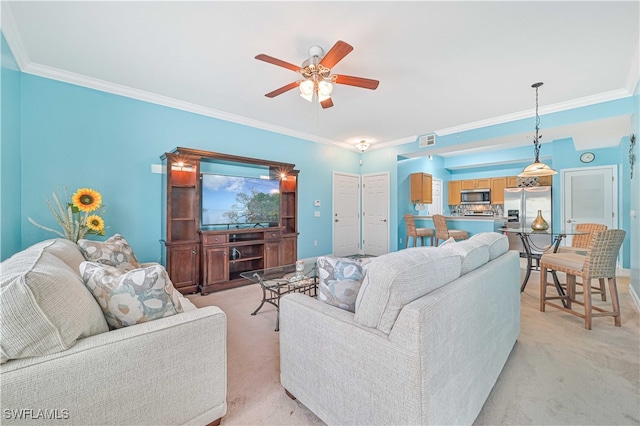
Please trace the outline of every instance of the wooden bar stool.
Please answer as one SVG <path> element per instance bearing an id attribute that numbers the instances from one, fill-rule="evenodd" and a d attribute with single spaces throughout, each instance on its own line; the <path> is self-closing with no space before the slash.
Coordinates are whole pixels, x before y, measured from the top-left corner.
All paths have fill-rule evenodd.
<path id="1" fill-rule="evenodd" d="M 429 228 L 416 228 L 414 216 L 410 214 L 405 214 L 404 217 L 406 225 L 406 231 L 405 248 L 409 247 L 408 246 L 409 238 L 412 237 L 413 239 L 413 246 L 416 247 L 417 245 L 417 238 L 421 238 L 421 243 L 424 247 L 424 237 L 430 237 L 430 243 L 433 247 L 434 230 Z"/>
<path id="2" fill-rule="evenodd" d="M 540 264 L 540 309 L 543 313 L 547 304 L 584 319 L 586 329 L 591 330 L 592 317 L 613 316 L 615 326 L 621 327 L 621 318 L 616 279 L 616 259 L 626 233 L 622 230 L 614 229 L 593 232 L 586 255 L 581 255 L 573 253 L 547 253 L 542 256 Z M 608 279 L 612 308 L 609 312 L 592 304 L 591 281 L 595 279 Z M 547 270 L 567 273 L 566 296 L 547 296 L 546 289 L 554 284 L 547 281 Z M 583 301 L 576 300 L 576 277 L 582 278 L 584 292 Z M 573 302 L 584 306 L 584 314 L 573 310 L 572 306 Z M 561 306 L 551 301 L 555 299 L 562 299 L 566 301 L 567 307 Z"/>
<path id="3" fill-rule="evenodd" d="M 581 232 L 587 232 L 584 234 L 574 235 L 571 242 L 571 246 L 562 246 L 558 248 L 558 253 L 572 253 L 586 255 L 588 246 L 591 239 L 591 234 L 596 231 L 607 230 L 607 225 L 592 223 L 580 223 L 575 226 L 575 230 Z M 599 278 L 599 286 L 591 286 L 592 294 L 600 294 L 601 300 L 606 302 L 606 290 L 604 278 Z M 582 286 L 583 282 L 578 282 L 575 284 Z M 577 294 L 582 294 L 582 292 L 578 292 Z"/>
<path id="4" fill-rule="evenodd" d="M 446 240 L 452 237 L 456 240 L 463 240 L 468 239 L 468 235 L 467 231 L 455 229 L 450 229 L 447 227 L 446 220 L 442 215 L 437 214 L 432 216 L 435 228 L 435 245 L 438 246 L 440 240 Z"/>

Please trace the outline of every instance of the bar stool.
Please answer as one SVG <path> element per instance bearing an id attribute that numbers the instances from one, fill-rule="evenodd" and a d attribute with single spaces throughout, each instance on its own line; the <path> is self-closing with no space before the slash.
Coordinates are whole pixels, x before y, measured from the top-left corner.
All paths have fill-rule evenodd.
<path id="1" fill-rule="evenodd" d="M 596 231 L 607 230 L 607 225 L 594 223 L 580 223 L 575 226 L 575 230 L 586 234 L 574 235 L 571 242 L 571 246 L 562 246 L 558 248 L 558 253 L 572 253 L 586 255 L 588 246 L 591 239 L 591 234 Z M 606 301 L 606 291 L 604 278 L 600 278 L 598 287 L 592 285 L 592 294 L 601 294 L 601 301 Z M 582 286 L 582 282 L 575 283 Z M 579 295 L 583 293 L 575 293 Z"/>
<path id="2" fill-rule="evenodd" d="M 437 214 L 432 216 L 435 228 L 435 238 L 436 242 L 435 245 L 438 246 L 440 240 L 446 240 L 452 237 L 456 240 L 463 240 L 468 239 L 468 235 L 467 231 L 455 229 L 448 229 L 444 216 Z"/>
<path id="3" fill-rule="evenodd" d="M 409 247 L 408 246 L 409 238 L 413 236 L 413 246 L 416 247 L 417 245 L 417 238 L 419 237 L 421 239 L 421 243 L 424 247 L 424 237 L 430 237 L 430 243 L 433 247 L 434 230 L 429 228 L 416 228 L 414 216 L 410 214 L 405 214 L 404 217 L 406 225 L 406 231 L 405 248 Z"/>
<path id="4" fill-rule="evenodd" d="M 621 318 L 616 279 L 616 259 L 626 233 L 624 230 L 613 229 L 593 232 L 585 256 L 573 253 L 547 253 L 542 256 L 540 264 L 540 311 L 544 312 L 546 304 L 585 319 L 585 329 L 591 330 L 592 317 L 613 316 L 615 326 L 621 327 Z M 592 305 L 591 281 L 595 279 L 608 279 L 612 308 L 610 311 Z M 546 291 L 547 287 L 554 284 L 547 281 L 547 270 L 567 273 L 566 296 L 547 296 Z M 584 293 L 583 301 L 577 301 L 576 296 L 576 277 L 582 277 Z M 584 315 L 572 309 L 573 302 L 584 306 Z M 566 300 L 566 308 L 551 301 L 555 299 Z"/>

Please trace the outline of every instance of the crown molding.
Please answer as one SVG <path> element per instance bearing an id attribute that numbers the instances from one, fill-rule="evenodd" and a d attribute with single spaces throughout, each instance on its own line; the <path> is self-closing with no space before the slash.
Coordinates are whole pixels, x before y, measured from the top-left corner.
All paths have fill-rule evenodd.
<path id="1" fill-rule="evenodd" d="M 25 69 L 30 62 L 30 59 L 19 32 L 15 23 L 15 19 L 11 8 L 9 2 L 2 1 L 0 5 L 1 14 L 1 30 L 5 37 L 17 64 L 21 71 Z"/>
<path id="2" fill-rule="evenodd" d="M 631 96 L 632 93 L 625 89 L 624 88 L 585 97 L 538 108 L 540 115 L 553 113 L 582 107 L 619 99 Z M 453 134 L 476 129 L 510 122 L 535 116 L 535 108 L 523 111 L 505 115 L 452 127 L 442 129 L 435 131 L 436 135 L 441 136 Z"/>

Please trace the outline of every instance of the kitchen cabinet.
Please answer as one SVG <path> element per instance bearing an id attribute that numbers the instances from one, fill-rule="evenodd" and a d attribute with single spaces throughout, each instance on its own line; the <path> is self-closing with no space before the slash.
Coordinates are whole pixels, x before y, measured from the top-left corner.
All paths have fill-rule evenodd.
<path id="1" fill-rule="evenodd" d="M 490 185 L 491 193 L 491 204 L 504 204 L 504 190 L 507 185 L 507 177 L 501 177 L 497 178 L 491 178 L 491 187 Z"/>
<path id="2" fill-rule="evenodd" d="M 517 176 L 508 176 L 506 179 L 506 187 L 510 188 L 517 187 Z"/>
<path id="3" fill-rule="evenodd" d="M 481 179 L 464 180 L 460 181 L 461 185 L 461 190 L 487 189 L 489 189 L 491 184 L 491 178 L 483 178 Z"/>
<path id="4" fill-rule="evenodd" d="M 448 205 L 461 205 L 461 181 L 448 181 Z"/>
<path id="5" fill-rule="evenodd" d="M 410 176 L 410 201 L 414 204 L 432 204 L 432 177 L 430 174 L 422 173 L 412 173 Z"/>

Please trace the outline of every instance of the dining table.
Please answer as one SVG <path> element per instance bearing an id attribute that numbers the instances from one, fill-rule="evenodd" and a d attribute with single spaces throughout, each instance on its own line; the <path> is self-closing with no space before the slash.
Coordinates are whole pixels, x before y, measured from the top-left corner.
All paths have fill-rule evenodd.
<path id="1" fill-rule="evenodd" d="M 557 252 L 562 240 L 568 236 L 581 235 L 588 234 L 588 232 L 581 231 L 577 231 L 573 229 L 562 230 L 558 232 L 550 230 L 534 230 L 530 228 L 518 228 L 504 227 L 499 230 L 505 234 L 513 234 L 518 235 L 522 243 L 524 253 L 522 253 L 527 260 L 525 276 L 521 285 L 521 293 L 525 290 L 528 281 L 532 270 L 539 270 L 540 259 L 544 253 L 553 253 Z M 538 247 L 531 241 L 533 235 L 550 235 L 552 238 L 552 244 L 547 247 Z M 555 271 L 551 271 L 554 284 L 559 295 L 564 296 L 564 291 Z M 562 302 L 565 306 L 566 302 L 563 298 Z M 534 267 L 534 260 L 537 262 Z"/>

